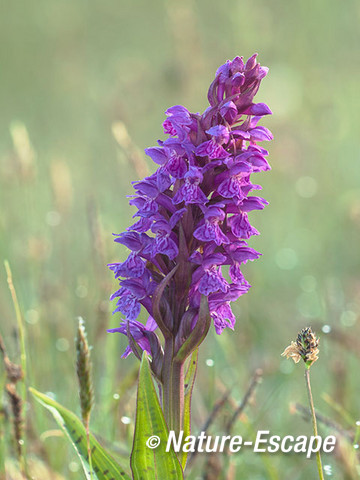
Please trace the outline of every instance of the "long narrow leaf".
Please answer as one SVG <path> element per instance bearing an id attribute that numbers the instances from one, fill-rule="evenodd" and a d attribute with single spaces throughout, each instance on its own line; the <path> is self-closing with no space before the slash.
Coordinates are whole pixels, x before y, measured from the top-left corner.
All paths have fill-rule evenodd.
<path id="1" fill-rule="evenodd" d="M 185 377 L 184 384 L 184 416 L 183 427 L 184 433 L 183 438 L 185 438 L 191 434 L 191 401 L 195 378 L 197 370 L 198 358 L 198 349 L 192 353 L 187 371 Z M 182 468 L 185 469 L 186 462 L 187 458 L 187 452 L 182 452 L 181 456 L 181 460 Z"/>
<path id="2" fill-rule="evenodd" d="M 166 450 L 168 435 L 168 429 L 159 402 L 155 389 L 148 360 L 145 351 L 143 355 L 140 368 L 137 398 L 136 421 L 133 448 L 131 456 L 131 464 L 134 480 L 181 480 L 184 478 L 182 469 L 176 455 L 172 448 L 168 453 Z M 159 443 L 156 448 L 150 448 L 150 446 Z"/>
<path id="3" fill-rule="evenodd" d="M 79 457 L 83 467 L 85 475 L 87 480 L 91 480 L 88 456 L 85 428 L 79 418 L 73 413 L 49 397 L 30 387 L 30 391 L 37 401 L 50 411 L 58 424 L 67 436 L 75 449 Z M 130 480 L 130 476 L 126 474 L 124 470 L 105 450 L 91 434 L 90 437 L 91 456 L 93 471 L 92 480 Z"/>

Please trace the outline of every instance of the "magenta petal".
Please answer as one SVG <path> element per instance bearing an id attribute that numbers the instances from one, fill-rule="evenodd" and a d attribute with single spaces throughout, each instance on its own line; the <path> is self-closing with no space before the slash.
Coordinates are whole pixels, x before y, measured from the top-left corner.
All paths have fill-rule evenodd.
<path id="1" fill-rule="evenodd" d="M 146 155 L 150 156 L 154 162 L 160 165 L 162 165 L 166 163 L 167 159 L 166 155 L 162 147 L 153 147 L 145 149 L 145 151 Z"/>
<path id="2" fill-rule="evenodd" d="M 250 130 L 250 134 L 253 140 L 254 139 L 260 141 L 269 141 L 273 139 L 273 135 L 268 128 L 259 126 Z"/>

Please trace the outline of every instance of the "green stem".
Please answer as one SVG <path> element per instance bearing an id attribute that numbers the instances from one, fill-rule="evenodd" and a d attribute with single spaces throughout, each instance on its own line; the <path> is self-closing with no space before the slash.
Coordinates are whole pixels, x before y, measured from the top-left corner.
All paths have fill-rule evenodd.
<path id="1" fill-rule="evenodd" d="M 313 427 L 313 431 L 315 436 L 318 436 L 316 417 L 315 411 L 312 394 L 310 380 L 310 367 L 306 366 L 305 369 L 305 379 L 308 395 L 310 406 L 312 418 Z M 320 480 L 324 480 L 320 451 L 319 449 L 316 453 L 317 465 Z"/>
<path id="2" fill-rule="evenodd" d="M 169 430 L 171 430 L 171 425 L 172 397 L 171 393 L 172 381 L 172 369 L 171 369 L 173 354 L 173 344 L 171 339 L 165 339 L 164 352 L 164 360 L 162 372 L 162 383 L 163 387 L 162 392 L 162 403 L 164 415 L 168 426 Z"/>
<path id="3" fill-rule="evenodd" d="M 173 409 L 172 414 L 173 424 L 173 428 L 178 436 L 183 427 L 184 400 L 184 364 L 181 362 L 173 361 L 172 368 L 172 384 L 173 404 L 172 402 Z"/>
<path id="4" fill-rule="evenodd" d="M 87 442 L 88 459 L 89 463 L 90 475 L 91 480 L 93 480 L 93 476 L 92 457 L 90 439 L 89 420 L 89 418 L 88 417 L 85 421 L 86 436 Z"/>
<path id="5" fill-rule="evenodd" d="M 173 357 L 174 348 L 173 347 L 173 339 L 168 339 L 165 341 L 164 352 L 164 365 L 162 374 L 163 394 L 163 408 L 164 414 L 169 430 L 174 430 L 177 436 L 182 429 L 183 423 L 184 397 L 184 362 L 175 361 Z"/>

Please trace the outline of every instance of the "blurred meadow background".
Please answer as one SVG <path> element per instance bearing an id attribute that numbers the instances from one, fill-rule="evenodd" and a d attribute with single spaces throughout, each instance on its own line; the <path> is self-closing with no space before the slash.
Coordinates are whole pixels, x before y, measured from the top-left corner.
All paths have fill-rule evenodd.
<path id="1" fill-rule="evenodd" d="M 153 167 L 142 151 L 164 137 L 161 126 L 166 108 L 179 103 L 196 113 L 207 108 L 206 93 L 218 66 L 237 55 L 259 54 L 259 62 L 271 69 L 256 98 L 268 104 L 274 115 L 262 121 L 276 136 L 269 146 L 272 171 L 255 179 L 263 185 L 263 195 L 271 204 L 262 212 L 252 212 L 251 221 L 262 234 L 249 242 L 264 255 L 243 269 L 253 288 L 236 303 L 237 329 L 217 336 L 213 328 L 200 350 L 199 368 L 193 399 L 193 434 L 198 433 L 218 400 L 231 388 L 231 393 L 209 431 L 219 435 L 246 392 L 256 369 L 262 369 L 262 379 L 231 431 L 249 439 L 259 428 L 280 435 L 312 434 L 309 419 L 295 404 L 307 405 L 302 368 L 279 356 L 301 328 L 311 325 L 320 337 L 320 358 L 311 371 L 316 409 L 334 425 L 318 424 L 322 436 L 335 432 L 339 436 L 336 452 L 323 458 L 327 478 L 344 479 L 359 478 L 357 442 L 360 428 L 360 324 L 360 155 L 359 144 L 360 78 L 359 35 L 360 3 L 355 0 L 294 0 L 290 2 L 257 0 L 202 0 L 106 1 L 100 2 L 42 0 L 25 2 L 14 0 L 2 8 L 0 35 L 0 276 L 1 332 L 11 361 L 21 362 L 16 320 L 3 261 L 9 260 L 25 326 L 27 363 L 26 384 L 50 395 L 79 414 L 74 343 L 77 316 L 84 317 L 92 350 L 96 403 L 92 418 L 92 432 L 126 465 L 131 449 L 138 363 L 135 358 L 119 359 L 127 342 L 123 336 L 106 334 L 106 328 L 118 326 L 120 315 L 112 316 L 109 295 L 117 286 L 105 264 L 127 258 L 125 249 L 113 243 L 112 233 L 120 233 L 130 224 L 132 213 L 125 196 L 132 193 L 131 182 L 151 172 Z M 197 455 L 187 478 L 199 478 L 303 479 L 316 477 L 315 460 L 292 454 L 261 455 L 243 451 L 231 457 Z M 37 479 L 83 479 L 78 458 L 47 412 L 28 398 L 26 449 Z M 8 399 L 4 394 L 0 401 L 1 433 L 11 478 L 15 478 Z M 4 368 L 0 367 L 1 386 L 5 383 Z"/>

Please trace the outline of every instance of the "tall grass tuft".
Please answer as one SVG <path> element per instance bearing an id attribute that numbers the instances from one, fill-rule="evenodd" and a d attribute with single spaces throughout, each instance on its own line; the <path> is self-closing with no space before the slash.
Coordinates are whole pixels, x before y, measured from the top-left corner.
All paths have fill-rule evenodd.
<path id="1" fill-rule="evenodd" d="M 23 453 L 23 443 L 24 445 L 23 436 L 23 402 L 21 397 L 16 390 L 16 384 L 24 378 L 22 367 L 10 361 L 7 354 L 5 345 L 1 335 L 0 336 L 0 351 L 3 357 L 3 361 L 5 372 L 5 390 L 9 399 L 9 401 L 12 413 L 13 427 L 13 436 L 16 453 L 21 467 L 22 474 L 25 476 L 25 457 Z"/>
<path id="2" fill-rule="evenodd" d="M 11 269 L 8 261 L 6 259 L 4 263 L 7 276 L 7 280 L 13 303 L 17 322 L 19 339 L 20 340 L 21 360 L 21 366 L 23 374 L 23 378 L 26 379 L 27 368 L 27 364 L 25 344 L 25 331 L 23 319 L 17 297 L 15 288 L 13 282 Z M 24 382 L 22 392 L 22 398 L 25 403 L 26 397 L 26 386 Z"/>
<path id="3" fill-rule="evenodd" d="M 27 397 L 26 383 L 27 373 L 27 360 L 25 342 L 25 330 L 23 318 L 17 296 L 13 281 L 11 267 L 6 259 L 4 263 L 7 277 L 7 281 L 14 307 L 18 330 L 18 334 L 20 345 L 20 366 L 10 361 L 6 353 L 5 346 L 1 338 L 0 349 L 3 355 L 5 369 L 7 379 L 6 390 L 9 397 L 14 419 L 14 435 L 21 471 L 24 477 L 27 477 L 26 448 L 25 438 L 23 430 L 23 426 L 27 419 L 22 417 L 23 406 L 26 405 Z M 20 395 L 16 389 L 16 384 L 21 381 Z"/>
<path id="4" fill-rule="evenodd" d="M 76 368 L 79 385 L 79 391 L 80 401 L 82 420 L 86 429 L 88 453 L 90 469 L 90 474 L 92 479 L 92 467 L 90 441 L 90 432 L 89 428 L 91 411 L 94 404 L 94 394 L 92 378 L 92 365 L 90 353 L 90 348 L 88 344 L 84 320 L 79 316 L 78 323 L 78 327 L 75 341 L 76 351 Z"/>

